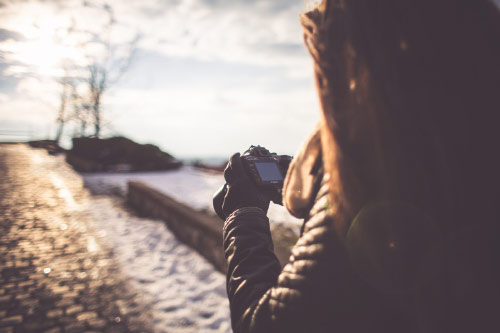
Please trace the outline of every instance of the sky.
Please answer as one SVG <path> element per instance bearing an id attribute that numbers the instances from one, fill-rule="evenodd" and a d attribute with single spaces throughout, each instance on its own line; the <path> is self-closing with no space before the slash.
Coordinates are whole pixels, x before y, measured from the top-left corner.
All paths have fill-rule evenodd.
<path id="1" fill-rule="evenodd" d="M 102 41 L 107 40 L 113 47 L 112 65 L 127 57 L 134 49 L 128 69 L 113 82 L 103 96 L 103 111 L 106 135 L 124 135 L 142 143 L 152 143 L 180 158 L 195 157 L 226 157 L 237 151 L 243 151 L 251 145 L 262 145 L 280 154 L 294 154 L 319 119 L 319 105 L 314 84 L 312 62 L 303 44 L 302 31 L 298 17 L 308 6 L 303 0 L 136 0 L 120 1 L 48 0 L 42 1 L 0 0 L 0 141 L 25 137 L 32 138 L 55 137 L 57 111 L 60 105 L 61 79 L 68 67 L 84 67 L 89 60 L 103 53 Z M 68 145 L 70 137 L 77 129 L 67 128 L 63 142 Z"/>

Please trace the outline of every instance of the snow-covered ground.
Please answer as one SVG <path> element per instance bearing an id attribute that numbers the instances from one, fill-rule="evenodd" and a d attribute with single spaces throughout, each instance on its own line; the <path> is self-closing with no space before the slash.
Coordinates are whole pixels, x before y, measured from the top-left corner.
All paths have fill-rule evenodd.
<path id="1" fill-rule="evenodd" d="M 228 301 L 225 286 L 225 276 L 214 269 L 212 265 L 192 249 L 178 241 L 161 221 L 140 218 L 130 215 L 119 206 L 119 199 L 100 196 L 92 198 L 91 214 L 94 227 L 105 242 L 113 248 L 115 255 L 132 286 L 142 295 L 142 301 L 146 307 L 150 309 L 153 319 L 153 328 L 155 332 L 231 332 Z"/>
<path id="2" fill-rule="evenodd" d="M 178 170 L 155 172 L 131 173 L 104 173 L 82 174 L 86 186 L 94 193 L 103 194 L 115 193 L 125 195 L 127 188 L 127 182 L 131 180 L 141 181 L 181 202 L 185 203 L 195 209 L 209 211 L 213 212 L 212 198 L 214 193 L 224 184 L 224 179 L 222 174 L 213 174 L 202 171 L 189 166 L 185 166 Z M 302 221 L 291 216 L 284 207 L 271 203 L 268 214 L 271 223 L 289 223 L 295 225 L 300 225 Z"/>

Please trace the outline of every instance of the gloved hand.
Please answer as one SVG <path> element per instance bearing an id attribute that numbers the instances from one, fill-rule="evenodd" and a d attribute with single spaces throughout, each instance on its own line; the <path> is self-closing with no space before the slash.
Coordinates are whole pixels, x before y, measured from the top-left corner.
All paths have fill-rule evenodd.
<path id="1" fill-rule="evenodd" d="M 262 209 L 266 214 L 269 207 L 270 201 L 270 196 L 265 190 L 257 188 L 256 184 L 252 181 L 246 172 L 239 153 L 232 155 L 228 164 L 224 172 L 224 177 L 227 184 L 227 191 L 222 206 L 222 210 L 226 217 L 228 216 L 236 210 L 243 207 L 257 207 Z"/>

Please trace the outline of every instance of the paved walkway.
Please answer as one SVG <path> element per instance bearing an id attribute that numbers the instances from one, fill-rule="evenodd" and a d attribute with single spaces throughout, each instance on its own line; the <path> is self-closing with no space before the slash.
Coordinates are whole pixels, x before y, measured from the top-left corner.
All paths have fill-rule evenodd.
<path id="1" fill-rule="evenodd" d="M 136 332 L 150 331 L 146 325 L 150 318 L 147 309 L 142 308 L 136 300 L 141 295 L 135 295 L 124 280 L 110 250 L 103 246 L 88 222 L 90 214 L 85 205 L 87 193 L 81 189 L 81 183 L 68 184 L 59 178 L 57 173 L 51 172 L 51 159 L 37 159 L 37 154 L 32 154 L 29 149 L 19 145 L 0 145 L 0 333 L 13 332 Z"/>

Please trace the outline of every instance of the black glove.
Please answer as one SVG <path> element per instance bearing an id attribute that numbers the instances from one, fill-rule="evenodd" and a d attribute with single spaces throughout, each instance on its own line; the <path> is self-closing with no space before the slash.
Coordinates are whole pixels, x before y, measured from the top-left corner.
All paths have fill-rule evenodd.
<path id="1" fill-rule="evenodd" d="M 226 218 L 227 217 L 236 210 L 243 207 L 257 207 L 262 209 L 266 214 L 269 207 L 270 201 L 269 195 L 265 190 L 257 188 L 256 184 L 249 177 L 245 170 L 239 153 L 235 153 L 231 158 L 224 172 L 224 177 L 227 184 L 227 191 L 222 206 L 222 211 Z"/>

